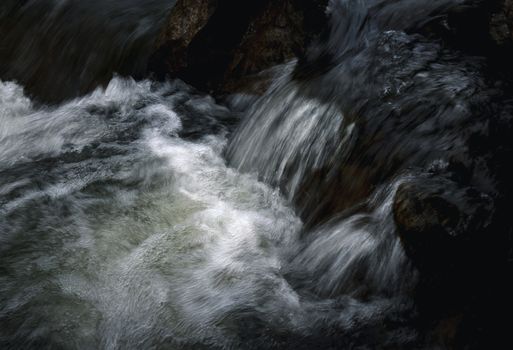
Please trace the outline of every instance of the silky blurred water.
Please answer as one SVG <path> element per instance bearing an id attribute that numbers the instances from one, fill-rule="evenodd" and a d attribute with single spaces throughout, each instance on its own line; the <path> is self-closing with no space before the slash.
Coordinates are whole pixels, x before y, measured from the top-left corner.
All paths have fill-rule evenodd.
<path id="1" fill-rule="evenodd" d="M 418 275 L 403 252 L 392 215 L 392 205 L 398 186 L 427 169 L 445 171 L 450 161 L 472 159 L 470 141 L 487 134 L 489 113 L 477 114 L 494 96 L 481 75 L 482 61 L 450 51 L 439 42 L 415 33 L 415 29 L 463 2 L 455 0 L 420 1 L 338 0 L 329 1 L 330 33 L 308 51 L 308 57 L 284 65 L 269 90 L 262 96 L 230 96 L 227 106 L 177 80 L 163 83 L 112 76 L 114 72 L 137 76 L 150 52 L 146 51 L 173 1 L 53 1 L 37 2 L 29 0 L 22 3 L 8 2 L 0 10 L 0 34 L 5 32 L 0 73 L 5 78 L 0 83 L 0 349 L 370 349 L 437 348 L 418 324 L 412 297 Z M 493 192 L 493 180 L 477 165 L 472 186 L 484 192 Z M 51 106 L 29 96 L 38 90 L 41 98 L 60 102 Z"/>
<path id="2" fill-rule="evenodd" d="M 105 90 L 99 89 L 87 96 L 56 107 L 34 107 L 18 85 L 6 81 L 0 84 L 1 122 L 0 145 L 0 268 L 0 340 L 4 348 L 102 348 L 106 349 L 207 347 L 232 348 L 264 348 L 308 346 L 304 339 L 337 338 L 354 329 L 371 327 L 408 306 L 398 302 L 399 268 L 406 266 L 402 252 L 373 255 L 382 244 L 398 244 L 392 234 L 358 222 L 363 217 L 353 217 L 311 233 L 308 241 L 300 240 L 303 224 L 278 190 L 258 181 L 255 175 L 242 174 L 226 166 L 223 155 L 230 123 L 230 111 L 179 82 L 159 84 L 114 78 Z M 211 122 L 201 137 L 187 136 L 187 113 L 200 113 Z M 375 202 L 376 209 L 364 215 L 377 220 L 390 211 L 378 208 L 391 200 L 384 198 Z M 393 341 L 407 342 L 414 334 L 406 334 Z M 341 334 L 335 335 L 325 330 L 334 328 Z"/>
<path id="3" fill-rule="evenodd" d="M 154 49 L 155 41 L 168 15 L 177 0 L 2 0 L 0 7 L 0 76 L 4 79 L 13 79 L 23 84 L 31 95 L 36 95 L 40 101 L 56 103 L 90 92 L 100 84 L 107 84 L 115 73 L 127 76 L 143 76 L 146 72 L 147 61 Z"/>

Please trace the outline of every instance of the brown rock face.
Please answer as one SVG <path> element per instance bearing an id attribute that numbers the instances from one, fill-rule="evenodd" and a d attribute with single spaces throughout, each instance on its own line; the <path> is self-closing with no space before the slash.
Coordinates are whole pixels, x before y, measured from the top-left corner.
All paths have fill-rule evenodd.
<path id="1" fill-rule="evenodd" d="M 513 0 L 504 0 L 499 3 L 498 8 L 492 14 L 490 18 L 490 34 L 492 38 L 496 43 L 500 45 L 511 44 L 513 40 Z"/>
<path id="2" fill-rule="evenodd" d="M 157 49 L 149 65 L 150 70 L 160 76 L 178 77 L 203 90 L 221 93 L 250 90 L 255 93 L 264 90 L 272 76 L 270 68 L 304 54 L 308 45 L 321 31 L 325 23 L 324 12 L 327 0 L 280 0 L 276 1 L 264 0 L 237 1 L 232 0 L 179 0 L 171 11 L 168 22 L 157 41 Z"/>
<path id="3" fill-rule="evenodd" d="M 305 48 L 315 35 L 307 26 L 306 9 L 300 7 L 297 1 L 285 0 L 287 1 L 274 1 L 268 2 L 261 13 L 249 24 L 248 29 L 241 41 L 240 46 L 236 49 L 223 78 L 223 89 L 230 91 L 239 90 L 245 86 L 245 77 L 252 76 L 275 65 L 285 62 L 304 53 Z"/>
<path id="4" fill-rule="evenodd" d="M 274 74 L 269 68 L 304 55 L 309 45 L 323 30 L 326 24 L 325 11 L 328 0 L 178 0 L 173 8 L 163 29 L 156 42 L 156 47 L 149 64 L 149 71 L 159 77 L 177 77 L 205 91 L 219 93 L 228 93 L 242 91 L 257 93 L 265 91 Z M 462 47 L 480 55 L 488 53 L 497 48 L 513 47 L 513 0 L 490 0 L 484 1 L 462 13 L 454 13 L 449 16 L 449 22 L 431 29 L 453 46 Z M 503 57 L 506 53 L 502 51 L 496 55 Z M 504 60 L 509 61 L 509 55 Z"/>
<path id="5" fill-rule="evenodd" d="M 171 71 L 180 71 L 187 67 L 187 55 L 188 47 L 194 38 L 198 33 L 207 23 L 214 12 L 218 2 L 217 0 L 178 0 L 173 8 L 165 26 L 157 39 L 157 46 L 162 54 L 169 56 L 160 58 L 165 60 L 165 68 Z"/>

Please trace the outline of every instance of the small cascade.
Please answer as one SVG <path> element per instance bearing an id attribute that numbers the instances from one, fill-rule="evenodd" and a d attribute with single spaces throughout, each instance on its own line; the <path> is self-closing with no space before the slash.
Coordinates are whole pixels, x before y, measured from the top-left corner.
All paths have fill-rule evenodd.
<path id="1" fill-rule="evenodd" d="M 452 49 L 433 35 L 433 28 L 455 11 L 474 6 L 474 0 L 329 0 L 327 30 L 302 58 L 274 68 L 272 86 L 260 96 L 230 95 L 227 106 L 179 80 L 160 82 L 137 80 L 163 19 L 175 0 L 138 0 L 4 0 L 0 8 L 0 256 L 0 349 L 441 349 L 456 336 L 450 334 L 460 318 L 449 301 L 440 308 L 449 315 L 422 319 L 430 305 L 438 306 L 440 291 L 449 290 L 458 297 L 474 287 L 473 273 L 484 281 L 506 226 L 499 218 L 509 212 L 508 171 L 502 165 L 510 152 L 503 139 L 511 136 L 512 107 L 500 84 L 490 84 L 486 60 Z M 452 273 L 460 279 L 442 278 L 429 269 L 434 265 Z M 421 286 L 428 303 L 419 303 Z"/>

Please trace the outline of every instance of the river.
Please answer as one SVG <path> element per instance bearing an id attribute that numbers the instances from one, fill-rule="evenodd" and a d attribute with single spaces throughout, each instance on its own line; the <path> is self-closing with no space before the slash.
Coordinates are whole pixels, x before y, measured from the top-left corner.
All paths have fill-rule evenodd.
<path id="1" fill-rule="evenodd" d="M 269 90 L 261 97 L 235 95 L 225 104 L 177 80 L 158 82 L 138 78 L 148 39 L 155 35 L 173 1 L 29 1 L 20 6 L 11 1 L 1 5 L 12 23 L 4 47 L 0 101 L 0 348 L 11 349 L 354 349 L 444 348 L 417 324 L 417 310 L 413 297 L 419 274 L 406 255 L 396 231 L 392 208 L 398 187 L 425 173 L 447 174 L 454 159 L 472 154 L 467 130 L 488 130 L 487 120 L 473 117 L 475 108 L 497 96 L 480 75 L 482 62 L 447 50 L 440 43 L 410 32 L 460 1 L 331 1 L 328 10 L 333 21 L 329 38 L 310 54 L 308 63 L 292 61 L 284 66 Z M 472 185 L 491 196 L 495 190 L 490 179 L 477 176 Z M 322 69 L 316 69 L 326 56 L 331 62 Z M 46 16 L 34 17 L 44 7 Z M 40 37 L 34 35 L 35 30 L 47 33 Z"/>

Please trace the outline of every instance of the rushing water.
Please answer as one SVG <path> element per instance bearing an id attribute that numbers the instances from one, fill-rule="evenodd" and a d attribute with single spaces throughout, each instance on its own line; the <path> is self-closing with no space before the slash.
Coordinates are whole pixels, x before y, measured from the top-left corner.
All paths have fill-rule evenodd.
<path id="1" fill-rule="evenodd" d="M 228 107 L 176 80 L 163 83 L 119 77 L 85 95 L 51 107 L 35 102 L 24 92 L 23 83 L 58 98 L 73 96 L 110 77 L 113 71 L 135 75 L 145 58 L 146 45 L 172 1 L 106 1 L 50 1 L 46 4 L 30 1 L 0 7 L 0 19 L 9 14 L 13 25 L 8 31 L 9 52 L 0 56 L 7 64 L 0 73 L 9 79 L 0 81 L 0 349 L 319 349 L 441 348 L 418 324 L 412 295 L 418 278 L 400 243 L 391 209 L 398 186 L 425 172 L 446 174 L 451 165 L 476 156 L 474 176 L 464 184 L 485 198 L 496 190 L 469 139 L 478 140 L 493 126 L 485 117 L 496 112 L 492 103 L 486 113 L 480 108 L 501 94 L 488 87 L 480 74 L 481 60 L 464 57 L 419 34 L 414 30 L 464 1 L 410 1 L 348 0 L 330 1 L 331 31 L 303 62 L 289 62 L 266 94 L 257 99 L 236 95 Z M 35 39 L 33 31 L 45 30 L 50 47 Z M 42 8 L 53 9 L 35 22 L 34 15 Z M 23 30 L 33 20 L 32 32 Z"/>
<path id="2" fill-rule="evenodd" d="M 240 347 L 259 348 L 301 345 L 296 338 L 339 337 L 321 329 L 332 328 L 341 333 L 357 328 L 374 328 L 383 319 L 407 309 L 408 301 L 397 303 L 409 270 L 393 230 L 389 207 L 394 189 L 387 188 L 369 203 L 373 211 L 329 224 L 310 234 L 307 242 L 299 239 L 303 224 L 278 191 L 258 181 L 254 176 L 241 174 L 226 166 L 222 156 L 228 129 L 221 123 L 230 119 L 229 110 L 215 104 L 211 98 L 195 94 L 179 82 L 160 85 L 115 78 L 107 88 L 55 108 L 35 108 L 17 84 L 5 83 L 0 84 L 1 105 L 0 164 L 1 224 L 1 342 L 8 347 L 94 348 Z M 204 129 L 201 138 L 192 137 L 186 126 L 187 114 L 200 113 L 211 120 L 212 130 Z M 414 335 L 407 332 L 398 338 L 402 341 L 412 341 Z"/>
<path id="3" fill-rule="evenodd" d="M 342 181 L 337 187 L 346 187 L 344 195 L 348 197 L 364 188 L 371 188 L 395 176 L 408 167 L 425 167 L 432 163 L 458 158 L 468 151 L 468 132 L 460 132 L 455 128 L 480 129 L 486 135 L 488 127 L 485 115 L 474 112 L 487 104 L 492 110 L 491 97 L 497 92 L 487 87 L 479 72 L 482 62 L 476 58 L 468 58 L 416 33 L 408 34 L 407 30 L 415 29 L 419 22 L 431 20 L 450 5 L 456 6 L 459 1 L 434 1 L 427 4 L 422 1 L 332 1 L 329 6 L 332 17 L 331 32 L 327 41 L 311 52 L 307 62 L 289 67 L 255 106 L 248 111 L 248 116 L 231 141 L 228 156 L 232 164 L 243 171 L 257 171 L 263 180 L 274 185 L 280 185 L 289 198 L 300 202 L 309 209 L 322 203 L 323 199 L 310 192 L 306 199 L 301 193 L 308 192 L 313 180 L 321 176 L 328 186 L 333 187 L 334 181 Z M 317 183 L 323 196 L 332 191 Z"/>

